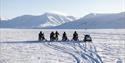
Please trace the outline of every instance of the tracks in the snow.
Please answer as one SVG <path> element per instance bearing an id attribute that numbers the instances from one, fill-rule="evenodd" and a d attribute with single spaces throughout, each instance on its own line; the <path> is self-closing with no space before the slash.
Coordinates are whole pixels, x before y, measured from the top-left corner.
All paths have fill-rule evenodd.
<path id="1" fill-rule="evenodd" d="M 91 47 L 88 49 L 87 47 L 85 50 L 85 43 L 81 43 L 75 42 L 77 43 L 71 42 L 72 43 L 67 42 L 63 43 L 65 42 L 56 43 L 52 42 L 48 43 L 44 43 L 46 46 L 58 51 L 71 55 L 76 61 L 76 63 L 103 63 L 100 57 L 97 53 L 95 49 L 95 46 L 91 43 L 87 43 L 88 45 L 87 46 Z"/>
<path id="2" fill-rule="evenodd" d="M 51 48 L 57 51 L 71 55 L 74 59 L 75 59 L 76 63 L 103 63 L 99 55 L 97 54 L 96 49 L 93 43 L 91 42 L 86 42 L 86 43 L 82 41 L 72 41 L 74 42 L 70 41 L 65 42 L 59 41 L 52 42 L 48 41 L 40 41 L 42 42 L 38 41 L 21 41 L 19 42 L 1 42 L 4 43 L 10 44 L 15 43 L 19 44 L 22 43 L 27 43 L 25 44 L 34 43 L 42 43 L 46 46 Z"/>

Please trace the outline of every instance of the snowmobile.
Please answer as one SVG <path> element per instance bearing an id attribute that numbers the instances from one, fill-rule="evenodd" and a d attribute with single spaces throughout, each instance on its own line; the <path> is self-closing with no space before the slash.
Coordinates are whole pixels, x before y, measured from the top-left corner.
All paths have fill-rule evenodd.
<path id="1" fill-rule="evenodd" d="M 79 39 L 78 38 L 74 38 L 70 41 L 79 41 Z"/>
<path id="2" fill-rule="evenodd" d="M 55 39 L 55 41 L 58 41 L 58 37 L 59 33 L 56 31 L 54 35 Z"/>
<path id="3" fill-rule="evenodd" d="M 41 41 L 47 41 L 44 36 L 44 32 L 43 34 L 42 31 L 40 31 L 38 40 Z"/>
<path id="4" fill-rule="evenodd" d="M 55 41 L 56 37 L 55 39 L 55 35 L 53 31 L 50 33 L 50 41 Z"/>
<path id="5" fill-rule="evenodd" d="M 92 37 L 91 39 L 90 35 L 85 35 L 83 41 L 86 42 L 92 42 Z"/>
<path id="6" fill-rule="evenodd" d="M 62 41 L 69 41 L 69 39 L 67 37 L 66 33 L 64 32 L 62 37 Z"/>
<path id="7" fill-rule="evenodd" d="M 71 41 L 79 41 L 77 32 L 75 31 L 73 35 L 73 37 Z"/>

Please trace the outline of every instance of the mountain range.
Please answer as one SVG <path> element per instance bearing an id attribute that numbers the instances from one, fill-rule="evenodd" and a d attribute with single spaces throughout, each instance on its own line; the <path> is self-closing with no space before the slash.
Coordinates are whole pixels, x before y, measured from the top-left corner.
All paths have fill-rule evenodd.
<path id="1" fill-rule="evenodd" d="M 115 13 L 111 14 L 113 13 L 109 14 L 98 14 L 92 13 L 85 16 L 75 21 L 66 23 L 55 27 L 53 28 L 62 29 L 86 29 L 84 28 L 93 29 L 125 29 L 125 12 L 120 12 L 122 13 Z"/>
<path id="2" fill-rule="evenodd" d="M 0 28 L 42 28 L 51 29 L 49 28 L 54 29 L 86 29 L 84 28 L 93 29 L 124 29 L 125 27 L 125 12 L 120 12 L 122 13 L 109 13 L 107 14 L 91 13 L 81 18 L 77 19 L 75 17 L 71 16 L 67 16 L 59 14 L 53 13 L 46 13 L 42 15 L 39 16 L 25 15 L 14 18 L 10 20 L 1 20 L 0 23 Z"/>
<path id="3" fill-rule="evenodd" d="M 71 16 L 65 16 L 60 14 L 52 13 L 44 13 L 43 15 L 35 16 L 29 15 L 25 15 L 14 18 L 10 20 L 1 20 L 0 23 L 0 27 L 3 28 L 44 28 L 57 26 L 65 23 L 70 22 L 75 20 L 75 17 Z"/>

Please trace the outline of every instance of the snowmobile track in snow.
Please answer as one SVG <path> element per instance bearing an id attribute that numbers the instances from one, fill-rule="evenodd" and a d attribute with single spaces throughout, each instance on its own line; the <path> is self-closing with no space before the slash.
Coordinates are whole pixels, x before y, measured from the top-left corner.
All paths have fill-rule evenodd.
<path id="1" fill-rule="evenodd" d="M 88 63 L 103 63 L 100 57 L 97 53 L 95 49 L 95 46 L 91 43 L 86 43 L 90 46 L 89 47 L 93 48 L 89 50 L 88 47 L 85 52 L 85 48 L 84 47 L 86 46 L 82 46 L 86 44 L 85 43 L 81 43 L 77 42 L 78 43 L 70 42 L 72 43 L 66 42 L 67 43 L 62 42 L 58 44 L 57 44 L 53 42 L 48 42 L 43 44 L 47 45 L 46 46 L 58 51 L 69 54 L 70 55 L 76 60 L 76 63 L 85 63 L 83 62 Z M 68 46 L 70 47 L 65 47 Z"/>

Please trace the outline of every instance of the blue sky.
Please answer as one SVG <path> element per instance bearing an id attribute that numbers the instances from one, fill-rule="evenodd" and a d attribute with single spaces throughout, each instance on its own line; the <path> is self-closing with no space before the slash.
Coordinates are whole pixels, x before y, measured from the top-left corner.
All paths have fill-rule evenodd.
<path id="1" fill-rule="evenodd" d="M 57 12 L 64 13 L 68 15 L 72 15 L 77 17 L 81 17 L 89 13 L 116 13 L 125 11 L 125 0 L 0 0 L 0 17 L 3 19 L 9 19 L 22 15 L 40 15 L 46 12 Z"/>

